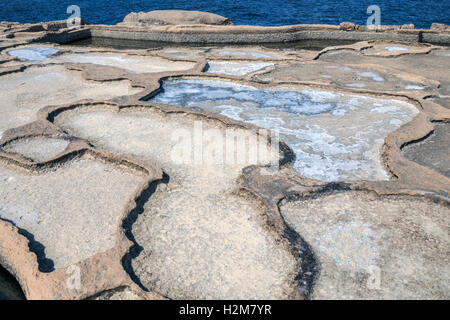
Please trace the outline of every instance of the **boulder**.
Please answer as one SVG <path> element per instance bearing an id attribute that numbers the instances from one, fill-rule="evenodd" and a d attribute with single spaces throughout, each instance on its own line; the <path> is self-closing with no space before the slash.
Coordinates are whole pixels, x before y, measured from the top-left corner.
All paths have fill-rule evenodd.
<path id="1" fill-rule="evenodd" d="M 415 29 L 415 25 L 413 24 L 403 24 L 405 25 L 400 25 L 399 28 L 401 30 L 411 30 Z"/>
<path id="2" fill-rule="evenodd" d="M 134 26 L 164 25 L 191 25 L 195 24 L 210 25 L 232 25 L 228 18 L 212 13 L 196 11 L 174 10 L 154 10 L 156 11 L 144 12 L 138 12 L 140 13 L 133 12 L 127 15 L 119 25 Z"/>
<path id="3" fill-rule="evenodd" d="M 343 22 L 340 24 L 340 28 L 341 30 L 350 31 L 358 30 L 359 28 L 359 26 L 354 24 L 355 23 L 347 22 Z"/>
<path id="4" fill-rule="evenodd" d="M 431 27 L 430 28 L 431 30 L 440 31 L 448 31 L 450 30 L 450 26 L 446 25 L 447 24 L 437 23 L 432 23 Z"/>

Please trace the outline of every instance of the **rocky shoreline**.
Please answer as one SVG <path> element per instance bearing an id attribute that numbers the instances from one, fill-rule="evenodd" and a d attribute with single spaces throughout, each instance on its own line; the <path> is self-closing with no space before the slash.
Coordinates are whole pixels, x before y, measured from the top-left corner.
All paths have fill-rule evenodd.
<path id="1" fill-rule="evenodd" d="M 394 26 L 379 26 L 375 28 L 366 26 L 360 26 L 350 22 L 344 22 L 339 25 L 296 25 L 273 27 L 233 25 L 227 18 L 204 12 L 174 10 L 131 13 L 120 23 L 116 25 L 91 25 L 82 19 L 78 28 L 67 29 L 67 21 L 58 21 L 33 24 L 21 24 L 14 22 L 0 22 L 0 38 L 8 39 L 13 42 L 19 42 L 21 38 L 27 41 L 40 42 L 54 42 L 62 44 L 91 37 L 156 41 L 171 43 L 214 43 L 245 44 L 294 42 L 312 40 L 340 40 L 363 41 L 379 40 L 432 43 L 438 45 L 450 45 L 450 26 L 434 22 L 429 29 L 415 29 L 413 24 Z"/>

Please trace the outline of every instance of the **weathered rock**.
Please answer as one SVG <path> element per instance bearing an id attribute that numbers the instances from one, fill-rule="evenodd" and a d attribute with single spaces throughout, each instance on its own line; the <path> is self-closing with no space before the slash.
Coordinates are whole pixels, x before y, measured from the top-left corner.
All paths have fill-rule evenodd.
<path id="1" fill-rule="evenodd" d="M 21 24 L 18 22 L 2 21 L 1 23 L 0 21 L 0 25 L 3 26 L 8 27 L 6 28 L 11 28 L 15 26 L 19 26 Z"/>
<path id="2" fill-rule="evenodd" d="M 358 30 L 359 28 L 359 26 L 354 24 L 355 23 L 347 22 L 343 22 L 340 24 L 340 28 L 341 30 L 350 31 Z"/>
<path id="3" fill-rule="evenodd" d="M 52 21 L 42 24 L 43 28 L 48 31 L 58 31 L 62 29 L 68 28 L 67 24 L 67 20 L 60 20 L 56 21 Z M 90 24 L 86 21 L 82 19 L 80 19 L 80 25 L 88 25 Z"/>
<path id="4" fill-rule="evenodd" d="M 37 254 L 40 270 L 51 271 L 55 268 L 64 268 L 102 252 L 112 249 L 115 243 L 115 235 L 116 227 L 130 196 L 139 188 L 145 177 L 138 172 L 127 168 L 120 168 L 87 155 L 65 164 L 57 170 L 32 174 L 17 171 L 16 168 L 0 166 L 0 219 L 9 221 L 19 228 L 26 230 L 30 240 L 30 246 Z M 11 190 L 21 190 L 11 198 Z M 45 252 L 40 251 L 38 242 L 45 247 Z M 103 190 L 98 188 L 98 181 L 102 181 Z"/>
<path id="5" fill-rule="evenodd" d="M 185 71 L 194 67 L 196 63 L 185 61 L 172 61 L 164 58 L 119 54 L 100 53 L 98 54 L 77 54 L 69 53 L 71 54 L 62 55 L 54 58 L 53 61 L 60 61 L 72 63 L 89 63 L 102 66 L 109 66 L 137 73 L 154 73 L 162 71 L 160 70 L 169 71 Z"/>
<path id="6" fill-rule="evenodd" d="M 448 160 L 450 157 L 450 149 L 448 148 L 448 144 L 450 137 L 450 124 L 443 122 L 441 123 L 436 123 L 432 134 L 422 141 L 408 145 L 403 149 L 403 153 L 406 158 L 428 167 L 450 178 L 450 164 Z"/>
<path id="7" fill-rule="evenodd" d="M 406 24 L 399 26 L 399 29 L 404 30 L 406 30 L 415 29 L 415 25 L 413 24 Z"/>
<path id="8" fill-rule="evenodd" d="M 432 23 L 431 27 L 430 28 L 431 30 L 442 31 L 448 31 L 450 30 L 450 26 L 446 25 L 447 24 L 437 23 Z"/>
<path id="9" fill-rule="evenodd" d="M 126 16 L 121 24 L 129 26 L 167 25 L 190 25 L 194 24 L 215 25 L 228 25 L 232 24 L 229 19 L 216 14 L 206 12 L 178 10 L 156 10 L 154 11 L 137 13 L 133 12 Z"/>
<path id="10" fill-rule="evenodd" d="M 19 284 L 13 276 L 0 265 L 0 300 L 24 300 L 25 298 Z"/>
<path id="11" fill-rule="evenodd" d="M 276 81 L 314 81 L 325 84 L 333 84 L 341 88 L 357 88 L 387 92 L 396 92 L 419 88 L 423 91 L 432 92 L 437 90 L 438 82 L 419 77 L 411 77 L 408 73 L 404 73 L 377 65 L 338 65 L 331 63 L 317 63 L 315 60 L 314 63 L 298 63 L 287 65 L 278 65 L 264 73 L 260 73 L 253 76 L 252 80 L 256 82 L 265 83 Z M 394 51 L 387 51 L 386 47 L 389 49 L 399 49 L 403 47 L 391 46 L 380 46 L 378 52 L 384 49 L 385 52 L 396 52 Z"/>
<path id="12" fill-rule="evenodd" d="M 43 24 L 37 23 L 39 24 L 35 24 L 27 25 L 25 28 L 17 30 L 17 32 L 38 32 L 45 31 Z"/>
<path id="13" fill-rule="evenodd" d="M 148 28 L 95 25 L 91 30 L 100 40 L 83 39 L 91 34 L 88 29 L 69 31 L 62 21 L 41 32 L 41 25 L 0 25 L 0 140 L 0 214 L 12 222 L 0 221 L 0 263 L 9 268 L 4 281 L 0 266 L 0 297 L 11 297 L 10 283 L 15 283 L 15 296 L 21 295 L 21 286 L 28 299 L 139 299 L 176 298 L 286 299 L 291 298 L 390 299 L 421 298 L 446 299 L 450 296 L 448 272 L 448 209 L 449 179 L 438 170 L 445 169 L 448 140 L 432 125 L 447 126 L 450 113 L 439 105 L 450 106 L 449 49 L 417 43 L 419 36 L 410 26 L 384 26 L 374 32 L 346 32 L 338 26 L 234 27 L 203 25 L 158 25 Z M 202 147 L 201 156 L 235 155 L 214 136 L 236 126 L 242 130 L 236 138 L 236 148 L 254 125 L 265 126 L 270 121 L 298 140 L 281 139 L 292 149 L 282 148 L 285 155 L 280 172 L 268 172 L 250 162 L 203 166 L 194 160 L 178 164 L 171 153 L 180 145 L 170 137 L 176 130 L 187 138 L 200 120 L 206 137 L 190 141 Z M 331 173 L 323 163 L 333 153 L 348 158 L 337 167 L 339 176 L 350 170 L 353 162 L 373 156 L 388 174 L 390 181 L 360 181 L 367 170 L 354 171 L 358 181 L 328 183 L 304 178 L 293 169 L 296 159 L 304 161 L 310 171 Z M 197 81 L 187 99 L 176 104 L 187 108 L 147 101 L 153 94 L 167 95 L 169 81 Z M 298 131 L 298 112 L 312 107 L 314 111 L 328 105 L 332 111 L 307 117 L 315 118 Z M 207 112 L 221 104 L 196 103 L 202 95 L 243 106 L 239 110 L 228 103 L 221 116 Z M 148 47 L 142 39 L 205 43 L 201 46 Z M 399 122 L 403 109 L 391 101 L 416 104 L 410 123 Z M 399 147 L 425 137 L 429 138 L 415 144 L 414 156 L 427 162 L 409 161 Z M 423 42 L 436 39 L 445 44 L 449 31 L 423 31 Z M 340 40 L 294 43 L 309 30 L 311 38 L 325 34 Z M 70 289 L 67 282 L 70 271 L 80 270 L 81 290 Z M 82 44 L 98 48 L 55 46 L 41 42 L 65 43 L 82 38 Z M 116 49 L 104 36 L 119 36 L 121 51 L 99 48 L 100 44 Z M 291 40 L 281 48 L 279 43 L 258 47 L 244 41 L 261 42 Z M 386 125 L 399 127 L 386 138 L 377 136 Z M 230 84 L 225 88 L 197 85 L 211 80 Z M 137 166 L 146 176 L 134 175 L 127 179 L 124 175 Z M 359 105 L 370 99 L 378 104 L 364 110 Z M 29 52 L 41 54 L 42 59 L 24 59 Z M 304 100 L 297 94 L 305 87 L 311 92 Z M 362 119 L 370 124 L 354 135 Z M 337 140 L 338 136 L 353 138 L 350 145 Z M 348 25 L 349 30 L 364 31 L 368 27 Z M 254 103 L 255 92 L 266 104 Z M 294 148 L 305 151 L 294 159 Z M 240 125 L 227 119 L 241 117 Z M 343 46 L 359 39 L 369 40 Z M 320 130 L 329 124 L 333 130 Z M 335 98 L 342 93 L 347 100 Z M 306 158 L 315 151 L 316 158 Z"/>
<path id="14" fill-rule="evenodd" d="M 382 25 L 360 26 L 357 30 L 364 31 L 376 30 L 381 31 L 389 31 L 408 30 L 413 30 L 415 29 L 415 25 L 413 24 L 405 24 L 401 25 Z"/>
<path id="15" fill-rule="evenodd" d="M 124 81 L 112 82 L 107 85 L 93 82 L 87 82 L 77 73 L 67 71 L 64 67 L 55 65 L 47 67 L 31 67 L 23 72 L 17 73 L 13 73 L 2 76 L 0 80 L 0 99 L 2 102 L 2 115 L 0 118 L 0 132 L 23 125 L 36 120 L 36 112 L 41 108 L 49 104 L 55 103 L 74 102 L 83 99 L 108 98 L 136 93 L 140 91 L 130 87 L 129 81 Z"/>
<path id="16" fill-rule="evenodd" d="M 31 137 L 23 139 L 17 139 L 3 147 L 3 150 L 10 153 L 17 154 L 21 156 L 36 162 L 44 162 L 56 157 L 59 153 L 63 152 L 70 142 L 66 140 L 53 138 L 49 137 L 38 136 L 36 137 Z"/>
<path id="17" fill-rule="evenodd" d="M 89 298 L 86 300 L 143 300 L 145 299 L 138 294 L 132 289 L 128 287 L 119 287 L 121 288 L 117 288 L 110 290 L 109 290 L 102 292 L 95 296 Z"/>
<path id="18" fill-rule="evenodd" d="M 231 190 L 242 169 L 250 163 L 215 165 L 198 165 L 188 160 L 185 165 L 177 163 L 175 152 L 177 145 L 169 140 L 175 131 L 191 132 L 201 119 L 179 115 L 165 115 L 156 111 L 131 111 L 126 113 L 91 109 L 79 109 L 73 112 L 65 112 L 56 117 L 55 123 L 67 130 L 115 152 L 137 155 L 144 161 L 154 161 L 166 171 L 170 181 L 159 185 L 133 226 L 132 231 L 138 244 L 143 247 L 143 252 L 132 261 L 132 268 L 144 286 L 152 291 L 174 299 L 286 299 L 295 297 L 296 287 L 294 280 L 297 270 L 295 258 L 291 253 L 288 244 L 263 226 L 261 204 L 250 196 L 234 195 Z M 200 125 L 205 132 L 215 128 L 219 134 L 213 144 L 220 149 L 220 139 L 228 128 L 216 122 L 203 120 Z M 272 161 L 272 156 L 264 153 L 264 139 L 258 143 L 261 156 L 255 163 Z M 242 130 L 236 132 L 238 138 L 246 133 Z M 228 156 L 234 151 L 227 150 Z"/>
<path id="19" fill-rule="evenodd" d="M 311 246 L 321 266 L 321 273 L 315 284 L 311 299 L 448 299 L 450 286 L 448 270 L 448 253 L 449 235 L 447 226 L 449 221 L 448 216 L 450 212 L 448 207 L 419 197 L 397 196 L 378 196 L 372 193 L 349 191 L 351 192 L 336 192 L 316 198 L 304 199 L 292 202 L 283 202 L 280 209 L 288 224 L 300 234 Z"/>

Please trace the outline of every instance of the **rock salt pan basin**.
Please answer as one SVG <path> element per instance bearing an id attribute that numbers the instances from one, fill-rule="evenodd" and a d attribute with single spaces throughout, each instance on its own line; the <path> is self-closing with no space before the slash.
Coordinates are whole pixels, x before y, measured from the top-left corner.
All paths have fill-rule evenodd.
<path id="1" fill-rule="evenodd" d="M 380 150 L 387 135 L 412 119 L 418 112 L 416 107 L 400 100 L 372 98 L 366 96 L 311 89 L 296 89 L 292 87 L 277 87 L 264 90 L 247 85 L 224 81 L 202 80 L 170 80 L 163 83 L 163 91 L 151 99 L 151 101 L 189 107 L 199 107 L 205 110 L 222 114 L 236 120 L 247 122 L 278 132 L 281 139 L 293 149 L 297 158 L 294 167 L 300 174 L 313 179 L 328 181 L 351 180 L 389 180 L 380 158 Z"/>
<path id="2" fill-rule="evenodd" d="M 158 185 L 132 229 L 136 241 L 143 250 L 132 262 L 134 272 L 145 287 L 170 298 L 183 299 L 276 299 L 296 297 L 297 285 L 295 278 L 298 271 L 297 262 L 286 240 L 282 240 L 264 222 L 264 208 L 260 202 L 251 196 L 234 192 L 235 183 L 243 168 L 251 164 L 266 164 L 278 160 L 278 155 L 268 154 L 255 163 L 249 160 L 211 163 L 196 160 L 195 153 L 187 153 L 180 159 L 176 156 L 180 150 L 180 141 L 185 141 L 188 147 L 193 143 L 207 154 L 212 148 L 218 152 L 225 146 L 220 142 L 228 129 L 218 121 L 181 114 L 166 114 L 160 111 L 150 109 L 117 111 L 92 108 L 63 112 L 55 118 L 55 123 L 74 135 L 88 139 L 99 148 L 112 152 L 130 154 L 145 162 L 155 162 L 162 167 L 167 176 L 164 182 Z M 199 124 L 206 135 L 198 141 L 194 133 Z M 249 134 L 246 129 L 233 132 L 239 140 Z M 257 142 L 261 150 L 268 142 L 263 139 Z M 234 149 L 226 148 L 225 155 L 234 155 Z"/>
<path id="3" fill-rule="evenodd" d="M 15 56 L 20 59 L 26 60 L 34 62 L 38 62 L 43 61 L 48 59 L 53 55 L 60 51 L 56 49 L 51 47 L 28 47 L 26 48 L 25 48 L 7 51 L 8 55 Z"/>
<path id="4" fill-rule="evenodd" d="M 30 244 L 31 248 L 36 247 L 40 270 L 48 272 L 58 268 L 64 268 L 114 247 L 116 230 L 120 218 L 130 197 L 144 181 L 143 176 L 133 170 L 128 170 L 104 163 L 85 155 L 83 158 L 72 161 L 54 170 L 31 174 L 0 166 L 0 219 L 9 221 L 24 231 L 32 237 Z M 38 251 L 39 244 L 44 245 L 45 251 Z"/>
<path id="5" fill-rule="evenodd" d="M 120 96 L 131 95 L 139 92 L 139 89 L 132 88 L 129 81 L 115 81 L 103 83 L 84 80 L 80 73 L 66 70 L 64 66 L 58 65 L 50 65 L 52 66 L 39 67 L 35 66 L 29 67 L 24 71 L 5 75 L 0 78 L 0 100 L 2 103 L 2 115 L 0 118 L 0 134 L 7 130 L 27 124 L 36 120 L 36 114 L 38 110 L 46 106 L 74 102 L 85 99 L 108 99 Z"/>

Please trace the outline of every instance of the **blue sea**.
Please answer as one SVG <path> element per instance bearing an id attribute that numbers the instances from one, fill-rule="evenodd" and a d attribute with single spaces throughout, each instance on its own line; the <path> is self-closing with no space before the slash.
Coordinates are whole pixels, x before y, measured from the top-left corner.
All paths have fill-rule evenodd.
<path id="1" fill-rule="evenodd" d="M 160 9 L 177 9 L 207 11 L 219 14 L 229 18 L 234 24 L 243 25 L 258 25 L 271 26 L 295 24 L 338 24 L 344 21 L 349 21 L 364 25 L 368 19 L 367 8 L 371 5 L 378 5 L 381 10 L 381 24 L 385 25 L 414 23 L 417 28 L 429 28 L 432 22 L 450 24 L 450 0 L 295 0 L 153 0 L 19 0 L 1 0 L 0 9 L 0 21 L 35 22 L 65 19 L 70 15 L 66 13 L 68 5 L 78 5 L 81 10 L 81 17 L 91 23 L 100 24 L 115 24 L 121 21 L 126 14 L 133 11 L 148 11 Z"/>

